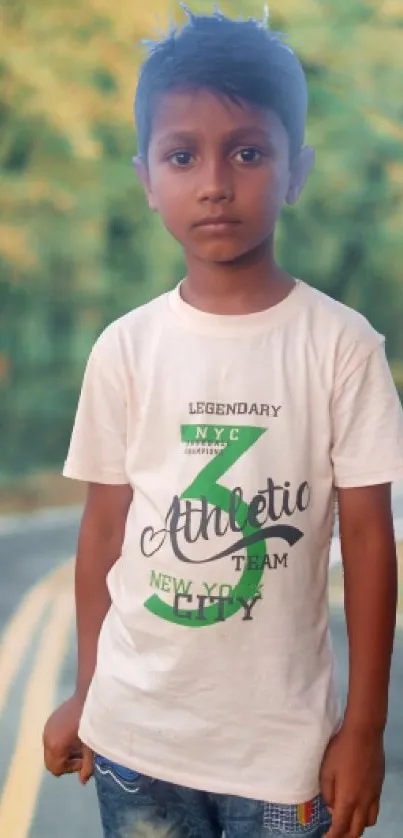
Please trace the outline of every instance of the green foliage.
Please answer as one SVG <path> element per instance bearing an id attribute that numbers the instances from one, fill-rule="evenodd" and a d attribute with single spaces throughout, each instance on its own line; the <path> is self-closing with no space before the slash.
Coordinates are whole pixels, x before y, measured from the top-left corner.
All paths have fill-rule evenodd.
<path id="1" fill-rule="evenodd" d="M 107 322 L 172 286 L 182 272 L 181 255 L 156 217 L 150 214 L 130 164 L 136 148 L 131 116 L 136 70 L 141 56 L 135 44 L 166 26 L 169 11 L 182 16 L 176 4 L 155 0 L 150 13 L 132 0 L 110 5 L 106 0 L 72 0 L 67 4 L 55 4 L 47 0 L 3 0 L 0 36 L 0 440 L 0 475 L 23 474 L 39 468 L 59 468 L 66 450 L 85 361 L 93 341 Z M 271 27 L 289 32 L 289 40 L 304 60 L 312 99 L 307 140 L 317 147 L 317 164 L 299 207 L 285 213 L 277 235 L 280 260 L 288 270 L 362 311 L 387 338 L 388 353 L 395 360 L 403 359 L 403 289 L 400 271 L 403 254 L 401 223 L 403 204 L 403 113 L 400 94 L 403 87 L 402 8 L 393 0 L 275 0 L 271 5 Z M 262 5 L 243 0 L 236 13 L 260 14 Z M 210 12 L 214 4 L 203 1 L 191 6 Z M 220 4 L 224 11 L 234 9 L 229 0 Z M 403 381 L 396 367 L 401 393 Z"/>
<path id="2" fill-rule="evenodd" d="M 403 315 L 403 290 L 400 267 L 403 255 L 403 245 L 400 220 L 403 208 L 403 112 L 399 90 L 403 83 L 403 62 L 399 46 L 401 35 L 394 16 L 391 22 L 388 15 L 396 12 L 392 4 L 381 5 L 363 0 L 328 2 L 300 4 L 298 16 L 293 19 L 292 40 L 305 62 L 311 97 L 308 141 L 315 146 L 317 157 L 315 169 L 298 208 L 285 214 L 279 241 L 283 264 L 294 274 L 304 276 L 309 282 L 364 313 L 379 330 L 386 335 L 389 354 L 393 357 L 403 357 L 403 334 L 400 325 Z M 280 7 L 284 17 L 279 17 L 279 29 L 286 27 L 289 2 Z"/>

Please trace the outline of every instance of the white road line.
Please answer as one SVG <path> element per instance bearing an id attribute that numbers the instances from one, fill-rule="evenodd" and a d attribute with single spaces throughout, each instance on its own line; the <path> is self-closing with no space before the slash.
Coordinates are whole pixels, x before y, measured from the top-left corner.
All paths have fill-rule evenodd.
<path id="1" fill-rule="evenodd" d="M 43 775 L 43 755 L 41 735 L 44 724 L 54 705 L 59 673 L 68 647 L 74 615 L 74 600 L 72 586 L 64 584 L 53 600 L 49 618 L 42 630 L 40 642 L 26 687 L 16 744 L 0 799 L 0 835 L 10 838 L 27 838 L 30 828 Z"/>
<path id="2" fill-rule="evenodd" d="M 41 580 L 32 587 L 24 597 L 13 616 L 7 625 L 0 639 L 0 717 L 6 703 L 9 691 L 20 666 L 24 655 L 30 644 L 35 631 L 51 599 L 53 587 L 66 573 L 66 567 L 59 567 L 48 576 Z"/>

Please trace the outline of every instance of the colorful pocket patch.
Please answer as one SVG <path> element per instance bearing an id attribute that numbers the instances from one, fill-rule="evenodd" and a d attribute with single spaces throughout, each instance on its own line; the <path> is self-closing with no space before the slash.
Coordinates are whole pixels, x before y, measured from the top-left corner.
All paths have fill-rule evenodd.
<path id="1" fill-rule="evenodd" d="M 298 823 L 302 826 L 307 826 L 311 824 L 313 818 L 314 810 L 314 801 L 310 801 L 305 803 L 297 805 L 297 817 Z"/>
<path id="2" fill-rule="evenodd" d="M 271 831 L 277 830 L 281 833 L 293 835 L 308 834 L 319 827 L 322 802 L 320 795 L 311 801 L 302 804 L 294 805 L 288 805 L 269 803 L 264 803 L 264 809 L 263 824 L 265 828 Z"/>

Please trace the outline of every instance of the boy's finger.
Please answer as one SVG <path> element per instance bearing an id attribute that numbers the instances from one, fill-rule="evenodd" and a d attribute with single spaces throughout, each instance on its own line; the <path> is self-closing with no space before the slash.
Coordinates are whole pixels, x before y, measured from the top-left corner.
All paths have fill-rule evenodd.
<path id="1" fill-rule="evenodd" d="M 93 774 L 94 770 L 94 756 L 93 751 L 86 746 L 83 746 L 83 754 L 81 764 L 80 777 L 80 781 L 83 785 L 88 781 Z"/>
<path id="2" fill-rule="evenodd" d="M 356 809 L 351 822 L 350 831 L 352 838 L 360 838 L 364 833 L 365 829 L 367 825 L 367 811 L 360 809 Z"/>
<path id="3" fill-rule="evenodd" d="M 82 757 L 78 758 L 70 759 L 66 762 L 64 773 L 67 774 L 77 773 L 81 771 L 82 765 Z"/>
<path id="4" fill-rule="evenodd" d="M 379 800 L 375 800 L 372 804 L 369 809 L 366 826 L 371 827 L 375 826 L 377 822 L 379 814 Z"/>
<path id="5" fill-rule="evenodd" d="M 332 824 L 327 834 L 327 838 L 347 838 L 350 834 L 350 827 L 352 819 L 353 810 L 349 808 L 343 808 L 339 805 L 336 804 L 332 817 Z"/>
<path id="6" fill-rule="evenodd" d="M 332 811 L 334 806 L 335 790 L 335 784 L 334 777 L 325 775 L 321 777 L 321 791 L 322 797 L 329 811 Z"/>
<path id="7" fill-rule="evenodd" d="M 69 760 L 62 756 L 55 757 L 54 755 L 46 755 L 45 764 L 46 769 L 55 777 L 59 777 L 66 773 L 66 767 L 68 764 Z"/>

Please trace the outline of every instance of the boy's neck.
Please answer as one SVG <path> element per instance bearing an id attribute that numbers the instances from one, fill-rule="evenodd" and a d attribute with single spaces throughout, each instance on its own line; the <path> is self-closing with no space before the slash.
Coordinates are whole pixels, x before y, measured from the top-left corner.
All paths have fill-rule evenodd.
<path id="1" fill-rule="evenodd" d="M 267 309 L 277 304 L 287 297 L 295 284 L 295 280 L 275 263 L 273 255 L 264 253 L 250 255 L 236 263 L 222 264 L 194 261 L 191 257 L 187 259 L 187 275 L 181 286 L 181 294 L 185 302 L 194 307 L 207 313 L 227 315 L 239 315 L 253 313 Z"/>

